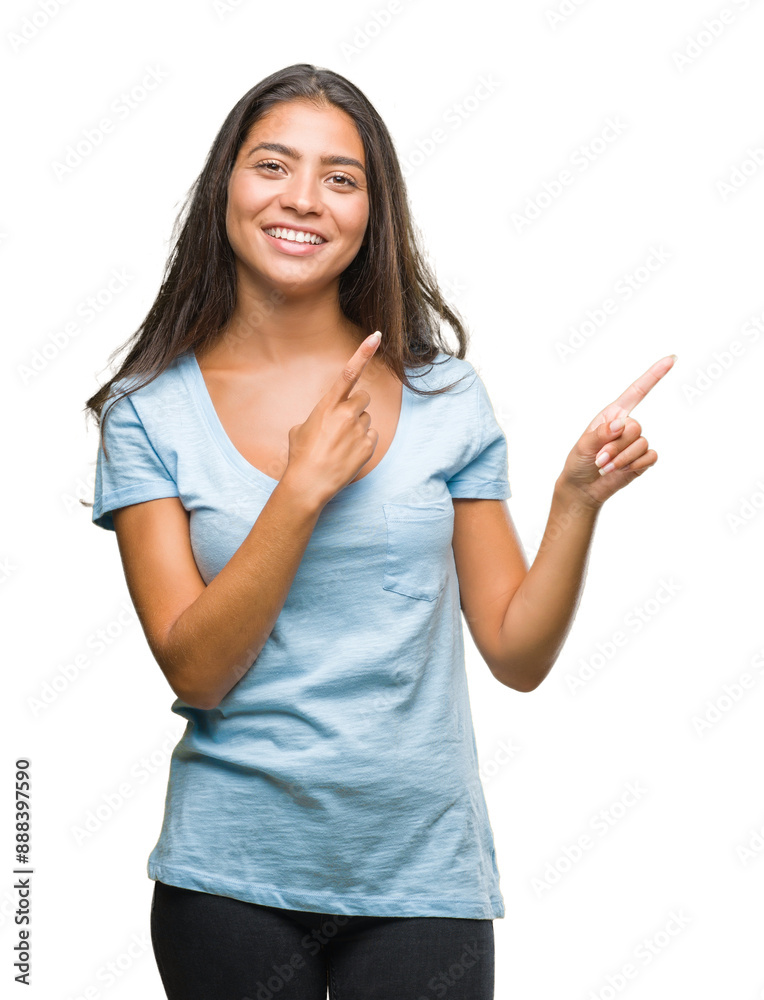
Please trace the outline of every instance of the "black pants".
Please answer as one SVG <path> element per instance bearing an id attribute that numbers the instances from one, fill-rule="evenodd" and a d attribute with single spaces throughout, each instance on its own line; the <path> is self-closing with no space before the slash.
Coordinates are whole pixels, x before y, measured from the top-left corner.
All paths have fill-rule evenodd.
<path id="1" fill-rule="evenodd" d="M 283 909 L 173 886 L 155 880 L 150 919 L 152 946 L 168 1000 L 326 1000 L 327 986 L 332 1000 L 494 1000 L 494 940 L 492 919 L 351 916 Z"/>

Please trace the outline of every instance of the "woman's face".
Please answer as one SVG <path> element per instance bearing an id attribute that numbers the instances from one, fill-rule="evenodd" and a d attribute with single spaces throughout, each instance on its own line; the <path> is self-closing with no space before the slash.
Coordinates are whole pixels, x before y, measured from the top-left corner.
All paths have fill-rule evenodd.
<path id="1" fill-rule="evenodd" d="M 238 260 L 239 275 L 266 289 L 276 288 L 291 295 L 316 292 L 338 278 L 357 255 L 368 223 L 369 209 L 363 145 L 352 118 L 334 106 L 319 109 L 307 102 L 296 100 L 277 104 L 252 127 L 240 150 L 229 180 L 226 220 L 228 238 Z M 274 234 L 275 229 L 293 229 L 292 237 L 312 231 L 324 239 L 317 244 L 290 240 L 287 233 Z"/>

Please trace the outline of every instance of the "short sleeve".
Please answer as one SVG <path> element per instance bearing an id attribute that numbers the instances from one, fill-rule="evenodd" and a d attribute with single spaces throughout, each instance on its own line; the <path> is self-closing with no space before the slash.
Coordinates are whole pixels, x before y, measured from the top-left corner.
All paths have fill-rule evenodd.
<path id="1" fill-rule="evenodd" d="M 104 437 L 109 458 L 105 458 L 103 447 L 99 439 L 92 520 L 96 526 L 115 531 L 111 511 L 130 504 L 179 495 L 177 485 L 158 455 L 148 436 L 129 394 L 112 404 L 110 399 L 103 409 L 109 407 L 104 424 Z"/>
<path id="2" fill-rule="evenodd" d="M 506 437 L 496 418 L 489 396 L 480 376 L 476 372 L 472 390 L 476 396 L 473 425 L 465 430 L 474 436 L 475 445 L 470 451 L 467 463 L 446 482 L 452 498 L 507 499 L 512 496 L 508 478 L 508 457 Z"/>

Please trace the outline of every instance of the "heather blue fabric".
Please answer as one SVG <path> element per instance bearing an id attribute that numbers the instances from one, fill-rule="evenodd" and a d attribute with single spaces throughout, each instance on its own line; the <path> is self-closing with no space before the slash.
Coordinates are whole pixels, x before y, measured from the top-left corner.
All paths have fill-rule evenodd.
<path id="1" fill-rule="evenodd" d="M 509 499 L 507 444 L 482 381 L 470 363 L 440 352 L 433 365 L 408 370 L 417 385 L 431 389 L 463 379 L 446 393 L 422 398 L 404 386 L 401 414 L 392 445 L 372 472 L 341 490 L 322 510 L 279 617 L 256 661 L 214 710 L 196 709 L 176 697 L 170 708 L 188 722 L 171 758 L 163 824 L 147 863 L 148 877 L 173 885 L 288 909 L 352 915 L 494 918 L 505 916 L 493 837 L 480 778 L 464 662 L 463 625 L 452 545 L 454 497 Z M 99 446 L 92 522 L 113 531 L 111 511 L 128 504 L 177 495 L 188 512 L 194 557 L 205 583 L 210 582 L 244 541 L 277 482 L 239 454 L 219 421 L 194 354 L 188 350 L 152 382 L 116 403 L 106 422 L 107 463 Z"/>

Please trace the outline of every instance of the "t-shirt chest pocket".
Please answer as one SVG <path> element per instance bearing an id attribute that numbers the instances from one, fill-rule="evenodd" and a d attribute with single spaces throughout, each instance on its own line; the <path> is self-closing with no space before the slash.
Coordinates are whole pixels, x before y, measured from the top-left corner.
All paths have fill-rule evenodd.
<path id="1" fill-rule="evenodd" d="M 416 599 L 434 601 L 447 582 L 453 533 L 454 519 L 453 504 L 450 495 L 442 499 L 426 502 L 388 503 L 383 505 L 387 534 L 387 546 L 384 571 L 383 589 Z"/>

